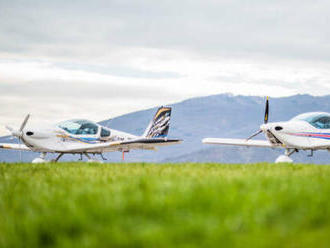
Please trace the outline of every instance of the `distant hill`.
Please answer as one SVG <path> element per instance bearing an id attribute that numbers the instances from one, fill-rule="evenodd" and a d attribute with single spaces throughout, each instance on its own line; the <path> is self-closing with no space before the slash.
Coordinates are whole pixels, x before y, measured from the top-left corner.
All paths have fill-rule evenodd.
<path id="1" fill-rule="evenodd" d="M 247 137 L 258 129 L 263 120 L 264 104 L 265 100 L 263 97 L 247 96 L 233 96 L 229 94 L 221 94 L 211 96 L 194 98 L 170 105 L 173 109 L 169 136 L 184 139 L 184 144 L 174 146 L 161 148 L 158 152 L 148 151 L 132 151 L 126 155 L 126 161 L 142 161 L 165 162 L 188 161 L 201 162 L 205 161 L 216 162 L 236 163 L 266 161 L 273 162 L 279 154 L 284 152 L 280 150 L 234 147 L 225 147 L 206 145 L 201 144 L 201 139 L 205 137 L 225 137 L 242 138 Z M 280 121 L 287 120 L 300 113 L 314 111 L 330 112 L 330 95 L 326 96 L 318 97 L 307 95 L 296 95 L 291 97 L 273 98 L 270 99 L 270 121 Z M 121 130 L 137 134 L 142 134 L 157 108 L 153 108 L 128 114 L 109 120 L 102 121 L 101 123 L 112 128 Z M 330 153 L 318 151 L 313 158 L 306 157 L 307 153 L 303 152 L 293 155 L 294 160 L 298 162 L 330 163 Z M 0 151 L 0 161 L 17 161 L 18 157 L 16 152 Z M 119 152 L 106 154 L 110 161 L 120 161 L 121 155 Z M 24 160 L 29 160 L 36 156 L 24 151 L 23 156 Z M 0 142 L 6 142 L 4 138 L 0 138 Z M 262 134 L 256 138 L 263 139 Z M 73 157 L 66 156 L 67 160 Z M 75 155 L 75 160 L 79 157 Z"/>

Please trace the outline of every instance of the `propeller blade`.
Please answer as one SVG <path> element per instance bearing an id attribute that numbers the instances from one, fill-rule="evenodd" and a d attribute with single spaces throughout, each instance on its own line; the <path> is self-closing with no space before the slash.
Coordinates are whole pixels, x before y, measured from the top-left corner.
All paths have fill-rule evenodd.
<path id="1" fill-rule="evenodd" d="M 7 126 L 4 127 L 10 132 L 12 137 L 9 139 L 14 139 L 12 138 L 17 137 L 18 138 L 19 137 L 21 132 L 20 132 L 16 130 L 11 127 Z"/>
<path id="2" fill-rule="evenodd" d="M 258 131 L 250 136 L 251 137 L 249 137 L 245 140 L 249 140 L 254 137 L 263 132 L 264 131 L 260 130 Z"/>
<path id="3" fill-rule="evenodd" d="M 264 122 L 264 124 L 267 124 L 268 123 L 269 115 L 269 98 L 267 97 L 265 109 Z"/>
<path id="4" fill-rule="evenodd" d="M 13 128 L 9 126 L 5 126 L 6 129 L 11 132 L 13 131 Z"/>
<path id="5" fill-rule="evenodd" d="M 30 114 L 28 114 L 25 118 L 21 125 L 20 129 L 19 130 L 21 133 L 22 131 L 26 125 L 29 118 L 30 118 Z"/>
<path id="6" fill-rule="evenodd" d="M 264 124 L 267 124 L 268 123 L 269 113 L 269 97 L 267 97 L 266 102 L 265 111 L 264 120 Z M 251 139 L 259 134 L 263 132 L 261 129 L 259 130 L 255 133 L 248 137 L 246 140 L 247 141 Z"/>

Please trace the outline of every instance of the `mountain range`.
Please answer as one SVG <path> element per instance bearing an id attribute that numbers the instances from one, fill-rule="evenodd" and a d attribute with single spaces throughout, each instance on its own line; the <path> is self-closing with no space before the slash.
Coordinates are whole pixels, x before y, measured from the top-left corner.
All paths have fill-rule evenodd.
<path id="1" fill-rule="evenodd" d="M 265 98 L 254 96 L 236 96 L 228 94 L 219 94 L 210 96 L 193 98 L 177 103 L 166 105 L 172 107 L 171 127 L 169 133 L 169 138 L 179 138 L 184 140 L 183 144 L 160 148 L 158 152 L 150 151 L 132 151 L 126 155 L 125 160 L 129 162 L 135 161 L 156 162 L 218 162 L 229 163 L 272 162 L 284 151 L 280 149 L 276 149 L 214 146 L 201 144 L 201 139 L 205 137 L 244 138 L 258 130 L 263 121 Z M 304 112 L 320 111 L 329 112 L 330 106 L 330 96 L 293 95 L 293 96 L 270 99 L 270 121 L 284 121 Z M 107 120 L 101 121 L 100 124 L 113 128 L 138 135 L 142 134 L 158 107 L 131 113 Z M 330 153 L 325 151 L 316 151 L 313 157 L 308 157 L 309 152 L 301 151 L 291 156 L 295 162 L 330 164 Z M 15 151 L 0 150 L 0 161 L 13 162 L 20 160 L 19 153 Z M 120 161 L 122 156 L 119 152 L 105 154 L 109 161 Z M 38 155 L 30 152 L 22 152 L 22 161 L 30 161 Z M 65 155 L 62 160 L 77 160 L 78 156 Z M 0 137 L 0 142 L 10 142 L 9 137 Z M 264 139 L 263 135 L 259 135 L 256 139 Z"/>

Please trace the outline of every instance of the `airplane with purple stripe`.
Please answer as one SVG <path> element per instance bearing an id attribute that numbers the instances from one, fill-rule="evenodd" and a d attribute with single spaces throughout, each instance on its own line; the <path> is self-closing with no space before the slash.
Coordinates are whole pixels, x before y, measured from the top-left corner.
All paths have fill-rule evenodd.
<path id="1" fill-rule="evenodd" d="M 311 152 L 310 156 L 312 156 L 314 150 L 328 150 L 330 153 L 330 113 L 322 112 L 314 112 L 304 113 L 297 116 L 288 121 L 268 123 L 269 113 L 269 100 L 267 97 L 265 111 L 264 122 L 258 131 L 246 139 L 209 138 L 205 138 L 201 141 L 206 144 L 228 145 L 254 147 L 282 148 L 285 149 L 285 153 L 277 158 L 275 162 L 292 162 L 294 161 L 289 157 L 300 150 L 310 150 Z M 265 133 L 266 140 L 252 140 L 252 138 L 261 133 Z"/>

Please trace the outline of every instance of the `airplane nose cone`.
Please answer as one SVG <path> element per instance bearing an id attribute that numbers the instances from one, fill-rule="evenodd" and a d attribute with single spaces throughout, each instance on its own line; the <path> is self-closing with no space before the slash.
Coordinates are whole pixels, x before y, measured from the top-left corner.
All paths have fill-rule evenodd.
<path id="1" fill-rule="evenodd" d="M 261 130 L 265 132 L 266 131 L 270 129 L 270 125 L 268 124 L 262 124 L 260 127 Z"/>
<path id="2" fill-rule="evenodd" d="M 11 132 L 13 136 L 18 137 L 19 137 L 23 134 L 19 131 L 17 130 L 12 130 Z"/>
<path id="3" fill-rule="evenodd" d="M 24 137 L 24 138 L 29 139 L 41 139 L 48 138 L 49 136 L 49 134 L 47 132 L 43 131 L 36 130 L 32 129 L 27 129 L 26 131 L 25 129 L 23 133 Z"/>
<path id="4" fill-rule="evenodd" d="M 272 133 L 276 132 L 280 132 L 280 131 L 284 130 L 284 128 L 283 124 L 279 122 L 280 123 L 276 123 L 262 124 L 260 127 L 260 129 L 264 131 L 271 131 Z"/>

